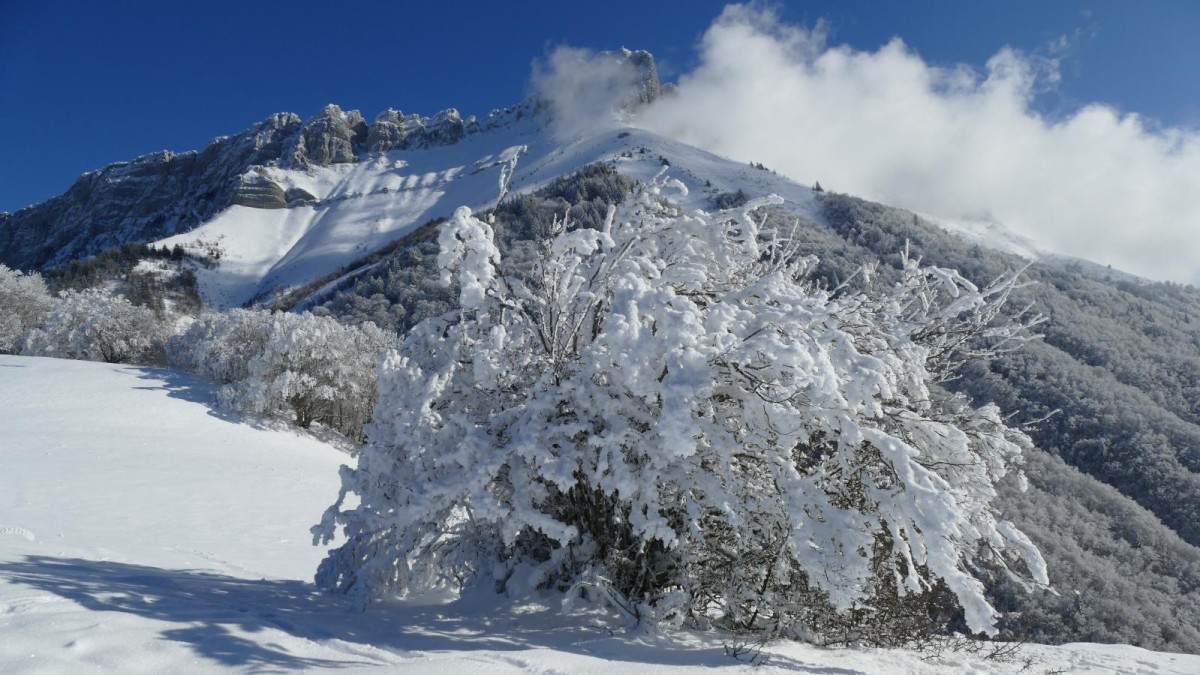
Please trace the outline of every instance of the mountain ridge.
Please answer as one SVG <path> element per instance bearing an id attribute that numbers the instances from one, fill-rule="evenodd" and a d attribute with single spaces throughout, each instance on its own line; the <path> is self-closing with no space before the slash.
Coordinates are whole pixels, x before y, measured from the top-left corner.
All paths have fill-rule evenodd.
<path id="1" fill-rule="evenodd" d="M 389 108 L 379 113 L 370 124 L 358 110 L 345 111 L 332 102 L 306 121 L 293 112 L 275 113 L 236 134 L 216 137 L 201 150 L 152 152 L 81 174 L 64 193 L 11 212 L 0 212 L 0 263 L 24 270 L 43 270 L 129 242 L 144 242 L 188 231 L 233 205 L 249 205 L 261 208 L 285 208 L 306 199 L 302 194 L 289 195 L 260 179 L 241 179 L 258 167 L 273 166 L 300 170 L 368 160 L 370 155 L 399 150 L 424 149 L 448 146 L 480 132 L 493 130 L 546 111 L 548 102 L 537 94 L 515 105 L 492 111 L 483 118 L 463 117 L 456 108 L 446 108 L 428 117 Z M 662 94 L 654 58 L 649 52 L 624 49 L 600 54 L 630 73 L 629 107 L 649 103 Z"/>

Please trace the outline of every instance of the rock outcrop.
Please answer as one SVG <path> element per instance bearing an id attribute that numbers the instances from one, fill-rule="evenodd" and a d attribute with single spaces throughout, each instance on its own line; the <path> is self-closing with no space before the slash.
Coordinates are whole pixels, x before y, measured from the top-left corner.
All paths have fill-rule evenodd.
<path id="1" fill-rule="evenodd" d="M 240 176 L 237 185 L 234 190 L 232 204 L 256 208 L 271 209 L 286 208 L 289 203 L 282 187 L 261 172 L 251 171 Z"/>
<path id="2" fill-rule="evenodd" d="M 632 108 L 651 103 L 661 97 L 663 93 L 663 89 L 659 79 L 656 62 L 652 54 L 644 50 L 631 50 L 624 48 L 616 52 L 605 52 L 605 54 L 629 64 L 634 69 L 636 80 L 636 91 L 634 95 L 626 104 L 626 108 Z"/>
<path id="3" fill-rule="evenodd" d="M 356 161 L 360 152 L 365 149 L 368 135 L 368 126 L 359 111 L 343 112 L 340 107 L 330 104 L 319 114 L 306 122 L 301 131 L 294 139 L 288 153 L 289 163 L 294 167 L 305 167 L 310 165 L 325 166 Z"/>
<path id="4" fill-rule="evenodd" d="M 370 126 L 367 139 L 368 150 L 372 152 L 383 152 L 407 147 L 406 142 L 407 135 L 406 118 L 401 111 L 395 110 L 389 108 L 377 116 L 375 120 Z"/>
<path id="5" fill-rule="evenodd" d="M 129 162 L 119 162 L 82 175 L 66 192 L 40 204 L 0 215 L 0 262 L 19 269 L 43 269 L 129 242 L 145 242 L 192 229 L 234 203 L 243 185 L 241 177 L 252 166 L 276 163 L 303 124 L 297 115 L 284 113 L 274 115 L 238 135 L 217 138 L 202 151 L 150 153 Z"/>
<path id="6" fill-rule="evenodd" d="M 474 116 L 464 120 L 456 109 L 451 108 L 440 112 L 432 117 L 424 117 L 415 114 L 405 115 L 400 111 L 389 109 L 380 114 L 372 124 L 368 132 L 366 146 L 370 152 L 384 152 L 392 150 L 420 149 L 454 144 L 469 134 L 479 130 L 479 126 Z"/>

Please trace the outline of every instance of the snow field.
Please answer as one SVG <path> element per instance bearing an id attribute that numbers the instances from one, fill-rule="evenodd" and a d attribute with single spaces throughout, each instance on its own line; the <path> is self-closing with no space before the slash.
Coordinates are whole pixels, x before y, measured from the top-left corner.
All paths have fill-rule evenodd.
<path id="1" fill-rule="evenodd" d="M 40 358 L 0 356 L 0 673 L 182 673 L 320 670 L 420 673 L 830 673 L 1016 673 L 1026 662 L 995 663 L 964 654 L 929 660 L 905 651 L 822 649 L 790 642 L 766 648 L 762 667 L 735 660 L 723 652 L 731 638 L 712 633 L 624 633 L 612 615 L 595 610 L 564 616 L 557 607 L 528 603 L 512 607 L 499 598 L 427 599 L 376 605 L 363 614 L 348 613 L 345 599 L 315 593 L 308 580 L 325 551 L 311 546 L 308 530 L 337 491 L 337 467 L 348 460 L 343 452 L 294 429 L 216 414 L 211 406 L 213 387 L 197 377 L 168 370 Z M 1027 646 L 1022 654 L 1036 672 L 1195 674 L 1200 671 L 1200 656 L 1158 653 L 1121 645 L 1069 645 L 1061 647 Z"/>

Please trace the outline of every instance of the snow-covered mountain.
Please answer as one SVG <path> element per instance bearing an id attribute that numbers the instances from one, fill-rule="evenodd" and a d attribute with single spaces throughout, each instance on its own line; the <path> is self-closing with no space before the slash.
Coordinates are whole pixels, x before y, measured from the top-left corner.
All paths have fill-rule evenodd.
<path id="1" fill-rule="evenodd" d="M 219 250 L 220 262 L 215 269 L 199 271 L 202 293 L 217 307 L 234 306 L 325 275 L 377 249 L 434 218 L 447 216 L 459 205 L 480 209 L 494 205 L 503 190 L 529 191 L 595 162 L 613 162 L 623 174 L 646 181 L 669 163 L 672 175 L 688 184 L 699 207 L 708 190 L 782 194 L 794 210 L 816 217 L 811 190 L 771 174 L 744 166 L 639 129 L 610 129 L 561 141 L 547 128 L 551 121 L 545 116 L 532 116 L 487 132 L 473 135 L 448 146 L 372 154 L 357 162 L 301 170 L 276 167 L 255 168 L 257 179 L 280 193 L 309 193 L 313 198 L 289 206 L 269 209 L 237 204 L 192 230 L 157 242 L 169 246 L 178 244 L 195 251 Z"/>
<path id="2" fill-rule="evenodd" d="M 368 124 L 360 113 L 330 105 L 307 121 L 292 113 L 278 113 L 239 134 L 217 139 L 201 152 L 156 153 L 83 175 L 67 193 L 13 214 L 0 214 L 0 262 L 17 268 L 45 269 L 128 242 L 177 245 L 219 264 L 197 270 L 203 297 L 215 308 L 238 306 L 325 276 L 464 204 L 476 209 L 494 205 L 503 193 L 530 191 L 592 163 L 611 162 L 625 175 L 645 181 L 666 167 L 692 191 L 689 206 L 709 208 L 708 198 L 717 193 L 780 194 L 787 201 L 784 209 L 820 223 L 811 190 L 782 177 L 613 120 L 564 136 L 549 102 L 536 98 L 476 120 L 449 108 L 429 118 L 387 109 Z M 625 106 L 631 110 L 663 95 L 654 60 L 647 52 L 620 51 L 611 57 L 634 67 L 640 82 Z M 1010 251 L 1014 240 L 1000 226 L 948 223 L 944 225 Z"/>
<path id="3" fill-rule="evenodd" d="M 306 121 L 294 113 L 277 113 L 240 133 L 216 139 L 201 151 L 153 153 L 84 174 L 62 195 L 12 213 L 0 213 L 0 263 L 23 269 L 46 269 L 129 242 L 144 243 L 189 232 L 202 225 L 210 227 L 189 241 L 206 240 L 231 256 L 220 281 L 212 286 L 212 298 L 220 305 L 241 302 L 268 286 L 290 283 L 312 271 L 328 272 L 347 256 L 390 240 L 423 219 L 444 215 L 456 205 L 496 199 L 499 175 L 525 153 L 544 171 L 568 172 L 603 155 L 561 151 L 549 128 L 547 102 L 535 97 L 518 105 L 493 111 L 484 118 L 464 117 L 452 107 L 429 117 L 386 109 L 369 124 L 359 111 L 344 111 L 332 103 Z M 628 105 L 651 102 L 661 94 L 655 63 L 650 53 L 624 50 L 608 54 L 614 61 L 630 66 L 639 78 Z M 519 185 L 537 180 L 526 171 Z"/>
<path id="4" fill-rule="evenodd" d="M 260 167 L 275 166 L 304 171 L 355 161 L 369 151 L 434 147 L 453 143 L 492 124 L 507 113 L 501 111 L 487 121 L 463 120 L 453 108 L 428 118 L 388 110 L 369 126 L 358 112 L 345 112 L 332 104 L 306 122 L 291 112 L 276 114 L 238 134 L 216 139 L 201 151 L 155 153 L 86 173 L 63 195 L 13 213 L 0 214 L 0 248 L 5 264 L 26 268 L 45 268 L 129 241 L 146 241 L 191 229 L 233 206 L 275 210 L 314 199 L 303 192 L 287 192 L 260 177 Z"/>
<path id="5" fill-rule="evenodd" d="M 237 134 L 217 138 L 201 151 L 153 153 L 84 174 L 64 194 L 13 213 L 0 213 L 0 263 L 19 269 L 47 270 L 128 243 L 176 244 L 219 265 L 197 269 L 204 298 L 215 308 L 238 306 L 322 278 L 464 204 L 476 209 L 494 205 L 502 193 L 530 191 L 595 162 L 612 162 L 622 174 L 644 181 L 669 164 L 671 175 L 687 184 L 694 196 L 689 206 L 710 208 L 709 195 L 742 192 L 752 197 L 775 192 L 787 200 L 784 209 L 813 222 L 823 222 L 810 189 L 771 172 L 721 157 L 636 127 L 636 110 L 671 91 L 660 82 L 652 54 L 624 49 L 604 54 L 635 72 L 636 81 L 621 107 L 621 121 L 599 117 L 565 136 L 550 102 L 538 96 L 479 118 L 449 108 L 430 116 L 387 109 L 368 122 L 362 114 L 331 104 L 307 120 L 294 113 L 277 113 Z M 1046 256 L 1033 243 L 994 221 L 951 219 L 921 213 L 922 219 L 984 248 L 1093 269 L 1084 262 Z M 1129 276 L 1100 268 L 1100 275 Z"/>

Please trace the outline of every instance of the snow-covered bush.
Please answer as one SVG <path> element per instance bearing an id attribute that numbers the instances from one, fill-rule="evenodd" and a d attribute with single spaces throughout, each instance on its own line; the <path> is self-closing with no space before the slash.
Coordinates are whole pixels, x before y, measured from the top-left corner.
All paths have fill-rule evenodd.
<path id="1" fill-rule="evenodd" d="M 183 333 L 171 340 L 169 352 L 172 366 L 208 377 L 221 383 L 238 382 L 249 378 L 251 361 L 264 352 L 270 335 L 271 313 L 257 310 L 232 309 L 225 312 L 202 315 L 192 322 Z"/>
<path id="2" fill-rule="evenodd" d="M 122 296 L 111 295 L 99 289 L 87 289 L 82 291 L 66 290 L 54 299 L 51 310 L 40 325 L 28 331 L 23 338 L 20 353 L 28 355 L 108 362 L 153 365 L 164 363 L 164 345 L 168 330 L 162 320 L 150 309 L 135 306 Z"/>
<path id="3" fill-rule="evenodd" d="M 219 402 L 228 409 L 264 415 L 288 416 L 304 429 L 317 421 L 355 439 L 360 439 L 377 397 L 376 364 L 380 352 L 394 345 L 395 335 L 368 322 L 356 327 L 344 325 L 333 319 L 310 314 L 276 313 L 239 309 L 200 318 L 174 343 L 172 359 L 176 366 L 213 378 L 226 384 L 219 392 Z"/>
<path id="4" fill-rule="evenodd" d="M 322 563 L 316 579 L 325 587 L 352 594 L 360 606 L 374 599 L 451 584 L 485 583 L 513 595 L 545 587 L 608 600 L 639 619 L 707 624 L 821 639 L 876 639 L 855 630 L 924 613 L 918 632 L 957 613 L 970 631 L 994 633 L 996 613 L 985 600 L 981 569 L 1008 571 L 1047 583 L 1042 558 L 1024 535 L 993 511 L 994 481 L 1018 468 L 1027 437 L 1004 426 L 995 407 L 974 408 L 930 385 L 963 360 L 1014 347 L 1024 340 L 1029 321 L 1007 324 L 997 311 L 1014 284 L 1012 276 L 981 290 L 954 272 L 905 260 L 902 283 L 865 292 L 826 291 L 804 281 L 815 260 L 800 256 L 785 232 L 762 229 L 752 212 L 773 200 L 751 201 L 739 214 L 684 213 L 657 182 L 641 190 L 599 230 L 557 227 L 537 268 L 516 278 L 502 273 L 490 226 L 460 208 L 440 232 L 443 281 L 458 280 L 461 310 L 420 323 L 382 364 L 376 421 L 356 469 L 344 471 L 342 493 L 313 533 L 327 543 L 340 523 L 349 539 Z M 347 493 L 359 495 L 359 506 L 344 508 Z"/>
<path id="5" fill-rule="evenodd" d="M 50 310 L 53 302 L 42 277 L 36 271 L 26 274 L 0 264 L 0 353 L 15 353 L 19 345 L 20 338 L 28 329 L 41 323 Z"/>

